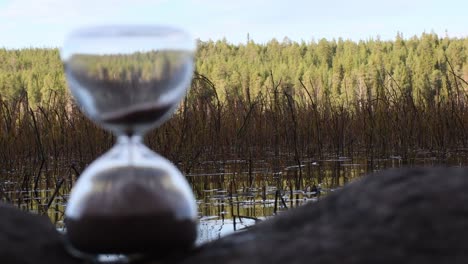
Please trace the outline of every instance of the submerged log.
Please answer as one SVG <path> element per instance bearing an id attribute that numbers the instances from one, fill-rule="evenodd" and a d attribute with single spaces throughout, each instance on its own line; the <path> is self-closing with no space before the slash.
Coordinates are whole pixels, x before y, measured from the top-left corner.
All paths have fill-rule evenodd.
<path id="1" fill-rule="evenodd" d="M 311 203 L 288 211 L 246 230 L 217 240 L 195 249 L 185 256 L 178 256 L 162 261 L 154 261 L 148 260 L 140 263 L 180 263 L 184 264 L 201 263 L 382 263 L 468 263 L 468 168 L 415 168 L 383 171 L 362 178 L 329 195 L 317 203 Z M 78 263 L 75 259 L 66 255 L 61 237 L 46 219 L 23 212 L 3 204 L 0 208 L 0 263 Z"/>

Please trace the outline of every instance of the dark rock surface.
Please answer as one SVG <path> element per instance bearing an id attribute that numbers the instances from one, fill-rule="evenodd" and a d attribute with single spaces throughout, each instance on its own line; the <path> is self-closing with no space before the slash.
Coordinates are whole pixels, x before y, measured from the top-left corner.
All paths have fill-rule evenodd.
<path id="1" fill-rule="evenodd" d="M 257 225 L 248 231 L 232 235 L 206 245 L 194 251 L 192 255 L 184 260 L 183 264 L 202 263 L 336 263 L 468 263 L 468 169 L 439 168 L 437 169 L 412 169 L 383 171 L 363 178 L 328 196 L 318 203 L 309 204 L 287 212 L 271 220 Z"/>
<path id="2" fill-rule="evenodd" d="M 40 216 L 20 211 L 12 206 L 0 202 L 0 264 L 7 264 L 77 264 L 82 262 L 73 258 L 67 254 L 65 249 L 62 235 L 56 231 L 54 226 L 46 216 Z"/>
<path id="3" fill-rule="evenodd" d="M 137 263 L 181 263 L 185 264 L 200 263 L 387 263 L 419 263 L 424 264 L 439 263 L 468 263 L 468 169 L 452 168 L 420 169 L 411 169 L 383 171 L 363 178 L 326 197 L 318 203 L 312 203 L 289 211 L 245 231 L 234 234 L 195 249 L 188 256 L 162 261 L 146 261 Z M 61 237 L 46 218 L 31 215 L 5 205 L 0 205 L 0 263 L 52 263 L 73 264 L 79 262 L 66 254 Z"/>

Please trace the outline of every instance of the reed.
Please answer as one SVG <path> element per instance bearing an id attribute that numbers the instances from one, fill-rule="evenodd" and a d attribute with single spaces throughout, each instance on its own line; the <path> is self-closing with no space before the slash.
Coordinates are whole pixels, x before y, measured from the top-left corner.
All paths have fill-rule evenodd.
<path id="1" fill-rule="evenodd" d="M 351 157 L 366 157 L 369 170 L 373 170 L 378 159 L 398 156 L 403 163 L 410 164 L 418 157 L 434 157 L 443 163 L 452 160 L 457 164 L 468 165 L 468 83 L 456 75 L 448 76 L 448 97 L 436 97 L 435 101 L 429 104 L 413 94 L 404 91 L 398 83 L 387 70 L 386 75 L 379 83 L 365 83 L 369 91 L 365 96 L 348 99 L 339 105 L 326 98 L 317 99 L 313 82 L 300 81 L 302 87 L 292 87 L 283 83 L 271 74 L 271 81 L 260 93 L 253 95 L 248 91 L 226 90 L 227 96 L 221 98 L 215 85 L 204 75 L 196 73 L 189 93 L 172 119 L 147 135 L 146 141 L 150 147 L 170 159 L 187 175 L 201 171 L 221 173 L 220 182 L 229 181 L 235 182 L 239 174 L 246 173 L 249 179 L 233 189 L 259 187 L 261 180 L 255 172 L 253 163 L 257 161 L 267 161 L 269 174 L 282 178 L 276 182 L 278 189 L 303 189 L 320 181 L 321 174 L 311 170 L 309 166 L 304 169 L 304 164 L 329 158 Z M 21 191 L 53 189 L 45 207 L 50 207 L 50 200 L 65 194 L 80 172 L 93 160 L 113 145 L 114 137 L 88 120 L 69 99 L 52 96 L 48 103 L 35 107 L 29 105 L 27 93 L 23 94 L 14 100 L 0 99 L 0 177 L 3 200 L 22 199 Z M 20 197 L 6 197 L 6 189 L 18 191 Z M 222 172 L 229 163 L 234 173 L 228 176 Z M 287 167 L 293 165 L 297 168 L 286 171 Z M 5 187 L 5 181 L 14 183 Z M 378 90 L 377 95 L 369 92 Z M 305 180 L 315 177 L 313 181 Z M 36 199 L 41 195 L 36 193 Z"/>

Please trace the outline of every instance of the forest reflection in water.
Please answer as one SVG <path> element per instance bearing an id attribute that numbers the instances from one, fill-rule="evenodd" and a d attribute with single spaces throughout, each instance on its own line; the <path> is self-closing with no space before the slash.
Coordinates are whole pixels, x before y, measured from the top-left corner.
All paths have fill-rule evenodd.
<path id="1" fill-rule="evenodd" d="M 261 160 L 256 161 L 242 160 L 207 161 L 194 168 L 190 174 L 186 175 L 195 195 L 197 200 L 199 220 L 199 231 L 197 243 L 202 243 L 210 241 L 236 231 L 241 230 L 282 212 L 309 202 L 316 202 L 328 194 L 337 190 L 349 182 L 357 179 L 368 173 L 389 168 L 396 168 L 404 166 L 467 166 L 468 157 L 458 157 L 442 162 L 432 157 L 424 157 L 416 159 L 409 165 L 403 164 L 400 157 L 396 156 L 383 159 L 374 159 L 370 161 L 364 158 L 334 157 L 322 160 L 302 160 L 300 166 L 291 164 L 274 170 L 273 161 Z M 2 182 L 1 200 L 15 205 L 23 210 L 47 215 L 59 230 L 64 228 L 64 214 L 70 191 L 76 178 L 72 176 L 69 169 L 60 169 L 53 172 L 71 176 L 62 177 L 60 181 L 52 182 L 43 177 L 31 188 L 19 191 L 20 180 L 16 181 L 11 180 L 18 177 L 10 177 Z"/>

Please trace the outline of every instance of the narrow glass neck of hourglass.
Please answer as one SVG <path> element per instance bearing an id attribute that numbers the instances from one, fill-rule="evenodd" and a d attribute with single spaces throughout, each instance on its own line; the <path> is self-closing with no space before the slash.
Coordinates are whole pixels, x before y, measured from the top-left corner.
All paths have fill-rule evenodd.
<path id="1" fill-rule="evenodd" d="M 122 146 L 123 150 L 127 153 L 128 163 L 130 166 L 135 165 L 136 159 L 138 155 L 138 150 L 142 143 L 142 137 L 138 135 L 129 136 L 123 135 L 117 137 L 117 144 Z"/>
<path id="2" fill-rule="evenodd" d="M 119 135 L 117 138 L 117 144 L 139 144 L 143 142 L 142 136 L 138 135 L 126 136 L 128 135 Z"/>

